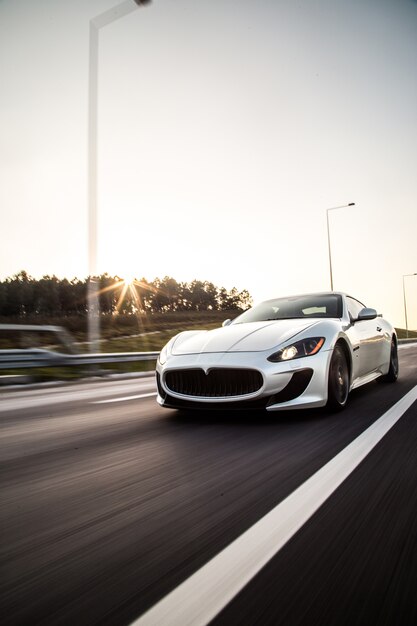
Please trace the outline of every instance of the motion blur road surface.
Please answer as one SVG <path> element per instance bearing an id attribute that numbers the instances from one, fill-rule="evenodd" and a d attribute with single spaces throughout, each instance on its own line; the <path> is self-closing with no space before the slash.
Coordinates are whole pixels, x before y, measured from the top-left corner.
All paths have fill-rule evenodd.
<path id="1" fill-rule="evenodd" d="M 417 346 L 409 343 L 400 350 L 400 379 L 395 385 L 372 383 L 353 392 L 345 412 L 331 415 L 321 410 L 279 413 L 196 413 L 185 415 L 156 406 L 154 378 L 89 382 L 59 387 L 0 392 L 2 481 L 1 530 L 1 624 L 128 625 L 157 603 L 286 498 L 417 385 Z M 310 519 L 214 619 L 213 624 L 278 624 L 417 625 L 417 405 L 415 401 L 375 448 Z"/>

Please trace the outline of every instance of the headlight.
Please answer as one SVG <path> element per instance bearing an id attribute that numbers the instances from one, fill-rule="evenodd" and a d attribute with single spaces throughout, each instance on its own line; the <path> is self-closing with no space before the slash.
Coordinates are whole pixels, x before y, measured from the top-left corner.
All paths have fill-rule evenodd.
<path id="1" fill-rule="evenodd" d="M 166 362 L 167 358 L 167 345 L 165 345 L 161 351 L 158 358 L 160 364 L 162 365 Z"/>
<path id="2" fill-rule="evenodd" d="M 268 360 L 272 362 L 281 362 L 312 355 L 317 354 L 325 342 L 325 338 L 321 337 L 315 337 L 298 341 L 289 345 L 268 357 Z"/>

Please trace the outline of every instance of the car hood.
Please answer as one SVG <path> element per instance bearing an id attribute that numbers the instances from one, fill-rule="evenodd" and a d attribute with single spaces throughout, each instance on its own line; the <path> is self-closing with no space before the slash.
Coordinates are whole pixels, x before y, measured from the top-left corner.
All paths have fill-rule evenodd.
<path id="1" fill-rule="evenodd" d="M 236 352 L 263 351 L 274 348 L 308 328 L 316 324 L 317 320 L 292 319 L 288 320 L 267 321 L 236 324 L 208 331 L 192 331 L 181 333 L 174 341 L 171 352 L 174 355 L 196 354 L 222 352 Z"/>

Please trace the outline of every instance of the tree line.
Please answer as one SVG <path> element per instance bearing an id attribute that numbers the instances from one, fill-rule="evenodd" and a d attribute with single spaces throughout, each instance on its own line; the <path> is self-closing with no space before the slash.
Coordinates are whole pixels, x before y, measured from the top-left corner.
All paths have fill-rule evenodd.
<path id="1" fill-rule="evenodd" d="M 155 278 L 152 282 L 143 278 L 128 285 L 117 276 L 111 276 L 106 273 L 94 278 L 99 291 L 100 314 L 105 315 L 148 313 L 163 313 L 171 311 L 200 311 L 245 310 L 251 306 L 252 298 L 247 290 L 239 291 L 235 288 L 228 290 L 207 281 L 194 280 L 190 282 L 178 282 L 173 277 Z M 39 279 L 32 278 L 25 270 L 0 282 L 0 316 L 25 318 L 37 315 L 50 316 L 85 316 L 88 312 L 88 290 L 89 278 L 68 280 L 47 275 Z"/>

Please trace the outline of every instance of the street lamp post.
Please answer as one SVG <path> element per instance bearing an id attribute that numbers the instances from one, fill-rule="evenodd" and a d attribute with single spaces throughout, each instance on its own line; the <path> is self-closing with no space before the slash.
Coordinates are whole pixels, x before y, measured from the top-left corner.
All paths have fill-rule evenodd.
<path id="1" fill-rule="evenodd" d="M 123 2 L 91 19 L 89 30 L 89 77 L 88 100 L 88 249 L 89 276 L 87 297 L 88 315 L 88 336 L 90 352 L 97 352 L 99 348 L 99 308 L 97 272 L 97 139 L 98 67 L 99 33 L 100 29 L 106 26 L 136 10 L 141 5 L 148 4 L 151 0 L 124 0 Z"/>
<path id="2" fill-rule="evenodd" d="M 356 204 L 352 202 L 345 205 L 342 205 L 326 209 L 327 227 L 328 249 L 329 259 L 330 281 L 331 289 L 333 292 L 333 278 L 332 269 L 331 246 L 330 239 L 329 216 L 329 211 L 350 207 Z"/>
<path id="3" fill-rule="evenodd" d="M 404 308 L 405 314 L 406 332 L 406 336 L 408 339 L 409 335 L 408 327 L 407 310 L 406 300 L 405 281 L 405 277 L 416 276 L 417 274 L 417 273 L 413 273 L 409 274 L 403 275 L 403 288 Z"/>

